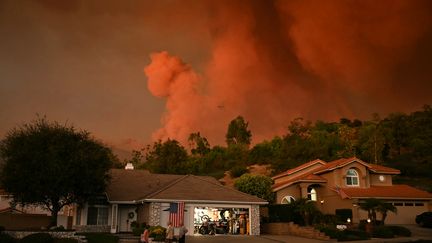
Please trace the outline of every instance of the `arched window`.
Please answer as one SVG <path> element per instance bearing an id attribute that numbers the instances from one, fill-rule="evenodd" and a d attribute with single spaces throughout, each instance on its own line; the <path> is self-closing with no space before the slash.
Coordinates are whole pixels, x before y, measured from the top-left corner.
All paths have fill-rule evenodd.
<path id="1" fill-rule="evenodd" d="M 309 188 L 308 189 L 308 199 L 312 201 L 317 201 L 317 193 L 315 189 L 316 188 L 311 187 Z"/>
<path id="2" fill-rule="evenodd" d="M 354 169 L 349 169 L 346 174 L 346 185 L 349 186 L 359 186 L 359 177 L 358 172 Z"/>
<path id="3" fill-rule="evenodd" d="M 281 204 L 288 204 L 296 200 L 295 199 L 293 196 L 288 196 L 290 195 L 283 197 L 281 201 Z"/>

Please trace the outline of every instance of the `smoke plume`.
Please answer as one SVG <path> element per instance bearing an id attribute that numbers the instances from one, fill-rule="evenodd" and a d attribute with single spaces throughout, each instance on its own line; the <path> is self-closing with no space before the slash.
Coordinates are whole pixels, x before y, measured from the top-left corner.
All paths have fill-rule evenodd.
<path id="1" fill-rule="evenodd" d="M 249 122 L 253 135 L 254 143 L 284 133 L 290 120 L 297 117 L 309 119 L 334 120 L 344 117 L 367 119 L 374 112 L 410 111 L 432 101 L 431 90 L 432 62 L 426 60 L 432 55 L 432 3 L 428 1 L 385 1 L 344 1 L 340 0 L 324 1 L 209 1 L 205 3 L 188 2 L 196 11 L 188 11 L 185 21 L 190 22 L 197 34 L 197 41 L 203 40 L 199 36 L 210 35 L 210 58 L 194 68 L 179 57 L 164 51 L 151 54 L 151 63 L 145 67 L 149 90 L 154 96 L 166 99 L 166 112 L 162 119 L 162 127 L 153 134 L 155 139 L 172 138 L 184 142 L 190 133 L 199 131 L 213 143 L 223 143 L 227 126 L 230 120 L 241 114 Z M 159 25 L 168 25 L 173 29 L 179 16 L 169 20 L 160 20 Z M 194 15 L 199 16 L 200 23 L 194 22 Z"/>

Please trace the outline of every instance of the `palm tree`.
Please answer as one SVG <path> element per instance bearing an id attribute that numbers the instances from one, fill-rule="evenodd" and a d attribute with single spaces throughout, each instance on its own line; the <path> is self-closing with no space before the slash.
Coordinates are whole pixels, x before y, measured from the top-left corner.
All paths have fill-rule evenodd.
<path id="1" fill-rule="evenodd" d="M 291 203 L 295 211 L 300 214 L 304 221 L 306 225 L 309 225 L 312 221 L 313 216 L 319 211 L 316 206 L 315 202 L 313 201 L 311 201 L 306 198 L 302 198 L 300 199 L 295 201 Z"/>
<path id="2" fill-rule="evenodd" d="M 383 215 L 382 216 L 381 224 L 384 225 L 385 220 L 387 216 L 388 211 L 395 213 L 397 213 L 397 208 L 393 205 L 390 203 L 386 203 L 384 202 L 379 205 L 378 204 L 377 211 L 379 212 Z"/>
<path id="3" fill-rule="evenodd" d="M 376 221 L 376 212 L 379 206 L 379 205 L 383 204 L 383 201 L 375 198 L 369 198 L 364 200 L 364 202 L 360 203 L 359 202 L 360 209 L 364 210 L 368 212 L 368 218 L 370 218 L 375 225 Z"/>

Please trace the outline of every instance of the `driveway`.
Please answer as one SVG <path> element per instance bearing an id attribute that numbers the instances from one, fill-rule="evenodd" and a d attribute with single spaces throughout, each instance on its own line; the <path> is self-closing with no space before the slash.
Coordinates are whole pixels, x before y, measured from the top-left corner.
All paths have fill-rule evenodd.
<path id="1" fill-rule="evenodd" d="M 323 243 L 336 242 L 336 240 L 324 241 L 317 240 L 293 236 L 287 235 L 272 235 L 250 236 L 228 236 L 224 235 L 208 236 L 209 235 L 204 236 L 198 235 L 200 236 L 187 236 L 187 242 L 190 243 L 278 243 L 287 243 L 285 242 L 294 243 Z M 412 233 L 412 237 L 406 238 L 382 239 L 375 239 L 363 241 L 352 241 L 355 242 L 373 243 L 392 242 L 409 242 L 415 240 L 421 239 L 425 239 L 432 240 L 432 228 L 423 228 L 416 225 L 401 225 L 411 230 Z"/>
<path id="2" fill-rule="evenodd" d="M 280 236 L 272 235 L 250 236 L 233 236 L 217 235 L 215 236 L 188 236 L 186 240 L 187 243 L 278 243 L 276 242 L 283 243 L 287 242 L 296 243 L 319 243 L 332 242 L 330 241 L 323 241 L 304 238 L 292 236 L 284 235 L 278 235 Z"/>
<path id="3" fill-rule="evenodd" d="M 412 233 L 412 235 L 413 237 L 428 238 L 432 239 L 432 228 L 429 228 L 421 227 L 417 225 L 400 225 L 409 229 Z"/>

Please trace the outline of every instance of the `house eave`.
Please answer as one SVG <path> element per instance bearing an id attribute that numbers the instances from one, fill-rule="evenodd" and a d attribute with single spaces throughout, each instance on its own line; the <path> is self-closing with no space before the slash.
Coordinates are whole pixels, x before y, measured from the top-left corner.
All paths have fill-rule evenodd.
<path id="1" fill-rule="evenodd" d="M 295 184 L 298 183 L 306 182 L 307 183 L 327 183 L 327 181 L 325 180 L 319 180 L 321 181 L 315 180 L 297 180 L 299 181 L 294 181 L 294 182 L 283 185 L 272 189 L 273 193 L 274 192 L 278 191 Z"/>
<path id="2" fill-rule="evenodd" d="M 142 202 L 140 201 L 133 200 L 131 201 L 107 201 L 111 204 L 136 204 Z"/>
<path id="3" fill-rule="evenodd" d="M 177 202 L 179 201 L 187 203 L 203 203 L 212 204 L 216 203 L 227 204 L 234 204 L 239 205 L 243 204 L 264 205 L 268 204 L 268 202 L 258 202 L 238 201 L 233 201 L 213 200 L 189 200 L 171 199 L 141 199 L 143 200 L 139 200 L 139 202 Z"/>
<path id="4" fill-rule="evenodd" d="M 372 198 L 381 199 L 402 200 L 414 200 L 431 201 L 432 199 L 432 198 L 421 198 L 409 197 L 411 198 L 403 197 L 369 197 L 362 197 L 350 196 L 350 198 L 355 199 L 368 199 Z"/>

